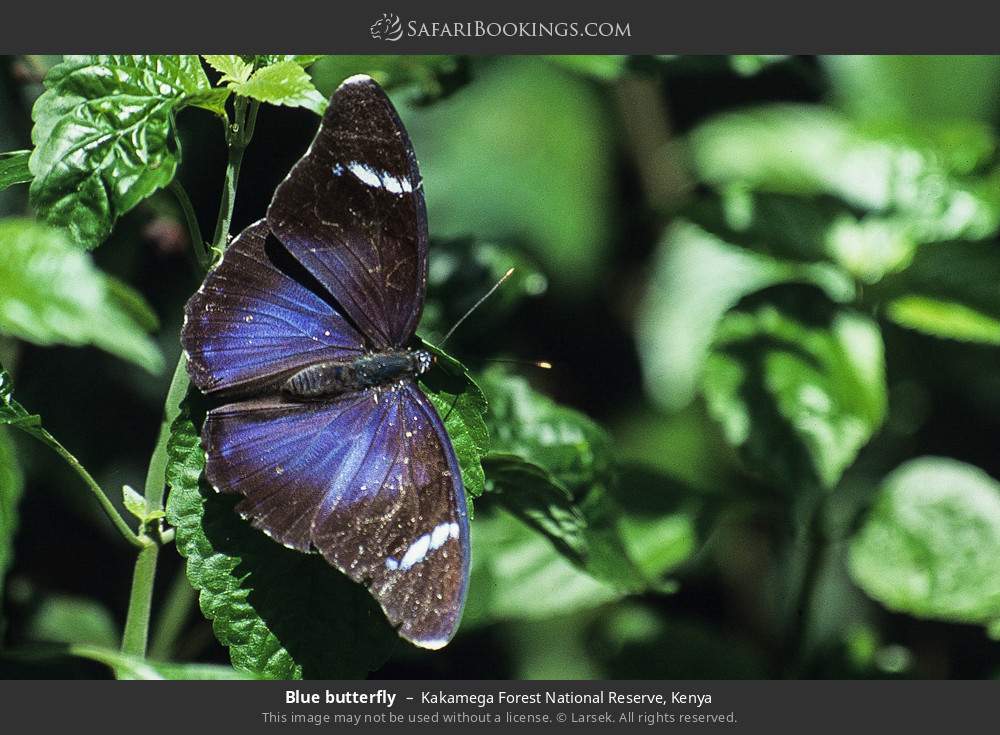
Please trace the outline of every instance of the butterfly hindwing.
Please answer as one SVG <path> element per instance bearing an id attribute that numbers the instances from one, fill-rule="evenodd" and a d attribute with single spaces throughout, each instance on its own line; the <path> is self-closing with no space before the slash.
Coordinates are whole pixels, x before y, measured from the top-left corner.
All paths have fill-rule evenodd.
<path id="1" fill-rule="evenodd" d="M 411 143 L 389 99 L 376 83 L 363 75 L 347 79 L 334 94 L 312 145 L 277 189 L 267 214 L 270 227 L 297 260 L 329 291 L 376 349 L 403 347 L 413 336 L 422 310 L 427 276 L 427 221 L 420 176 Z"/>
<path id="2" fill-rule="evenodd" d="M 244 495 L 236 510 L 283 544 L 304 551 L 315 547 L 334 567 L 367 586 L 401 636 L 422 647 L 438 648 L 448 643 L 459 623 L 465 598 L 469 557 L 469 529 L 460 470 L 444 426 L 425 396 L 411 380 L 383 389 L 370 389 L 320 403 L 297 403 L 268 398 L 229 405 L 209 412 L 204 431 L 207 454 L 206 476 L 217 489 Z"/>
<path id="3" fill-rule="evenodd" d="M 362 440 L 373 423 L 372 398 L 365 393 L 354 393 L 329 402 L 296 402 L 277 397 L 238 402 L 208 411 L 202 434 L 206 455 L 206 478 L 219 492 L 244 495 L 236 511 L 280 543 L 301 551 L 310 551 L 313 516 L 331 489 L 332 481 L 342 470 L 341 461 L 355 443 Z"/>
<path id="4" fill-rule="evenodd" d="M 247 391 L 273 383 L 297 369 L 318 361 L 351 358 L 360 355 L 364 346 L 363 338 L 329 303 L 281 269 L 269 250 L 281 254 L 280 245 L 269 236 L 266 220 L 260 220 L 247 228 L 231 243 L 220 265 L 208 275 L 201 289 L 187 302 L 181 340 L 188 357 L 188 370 L 193 382 L 204 392 Z"/>
<path id="5" fill-rule="evenodd" d="M 356 474 L 338 477 L 339 491 L 332 494 L 314 519 L 313 544 L 329 561 L 356 580 L 367 584 L 389 619 L 406 639 L 425 648 L 440 648 L 450 640 L 458 626 L 464 604 L 469 564 L 469 532 L 464 491 L 459 466 L 445 428 L 429 401 L 411 380 L 382 394 L 385 431 L 372 437 L 365 460 Z"/>

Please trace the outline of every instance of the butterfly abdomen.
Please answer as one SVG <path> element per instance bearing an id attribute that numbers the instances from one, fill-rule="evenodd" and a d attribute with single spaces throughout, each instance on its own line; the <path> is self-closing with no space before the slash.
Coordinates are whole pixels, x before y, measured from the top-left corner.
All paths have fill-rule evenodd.
<path id="1" fill-rule="evenodd" d="M 405 377 L 414 377 L 427 371 L 432 363 L 432 356 L 424 351 L 399 351 L 364 355 L 354 360 L 323 362 L 308 366 L 292 375 L 283 385 L 282 391 L 290 397 L 305 400 L 315 400 L 374 387 L 390 384 Z"/>

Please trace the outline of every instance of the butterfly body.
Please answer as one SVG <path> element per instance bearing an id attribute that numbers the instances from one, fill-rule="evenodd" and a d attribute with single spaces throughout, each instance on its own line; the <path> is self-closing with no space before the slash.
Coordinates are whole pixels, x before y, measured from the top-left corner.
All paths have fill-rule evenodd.
<path id="1" fill-rule="evenodd" d="M 412 379 L 426 372 L 433 363 L 433 356 L 425 350 L 395 351 L 367 354 L 353 360 L 321 362 L 304 368 L 290 377 L 282 386 L 282 392 L 291 398 L 302 400 L 320 400 L 351 392 L 391 385 L 402 379 Z"/>
<path id="2" fill-rule="evenodd" d="M 457 630 L 464 606 L 470 567 L 470 532 L 461 469 L 445 425 L 417 380 L 434 363 L 431 353 L 413 347 L 426 292 L 428 235 L 421 178 L 409 138 L 390 100 L 372 79 L 358 75 L 345 81 L 334 93 L 312 145 L 276 190 L 265 217 L 242 231 L 187 305 L 181 338 L 192 383 L 207 394 L 231 401 L 208 411 L 202 431 L 206 480 L 219 492 L 241 496 L 234 510 L 281 545 L 303 552 L 318 551 L 331 566 L 367 587 L 401 637 L 425 649 L 444 647 Z"/>

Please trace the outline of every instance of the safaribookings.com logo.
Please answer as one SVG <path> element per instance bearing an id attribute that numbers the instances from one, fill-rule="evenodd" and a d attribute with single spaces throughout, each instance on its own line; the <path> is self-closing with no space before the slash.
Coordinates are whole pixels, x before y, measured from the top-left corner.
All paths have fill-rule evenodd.
<path id="1" fill-rule="evenodd" d="M 402 37 L 403 33 L 402 24 L 398 15 L 390 13 L 383 13 L 380 19 L 370 26 L 370 31 L 372 38 L 376 40 L 397 41 Z"/>
<path id="2" fill-rule="evenodd" d="M 393 42 L 404 38 L 482 38 L 486 37 L 525 38 L 627 38 L 631 36 L 630 23 L 620 21 L 587 22 L 569 21 L 488 22 L 484 21 L 421 22 L 411 19 L 404 24 L 395 13 L 383 13 L 381 17 L 369 27 L 372 39 Z"/>

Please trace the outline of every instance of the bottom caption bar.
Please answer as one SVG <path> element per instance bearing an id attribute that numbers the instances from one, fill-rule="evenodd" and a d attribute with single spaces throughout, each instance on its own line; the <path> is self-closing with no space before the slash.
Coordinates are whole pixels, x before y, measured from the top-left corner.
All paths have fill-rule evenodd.
<path id="1" fill-rule="evenodd" d="M 844 733 L 846 727 L 861 733 L 883 728 L 915 734 L 976 731 L 979 724 L 994 722 L 997 682 L 873 681 L 620 682 L 602 681 L 514 681 L 222 682 L 48 682 L 6 681 L 3 691 L 5 732 L 27 732 L 44 722 L 47 731 L 67 731 L 90 725 L 101 726 L 101 733 L 134 732 L 133 724 L 141 721 L 143 735 L 177 732 L 190 726 L 194 732 L 274 733 L 307 729 L 380 731 L 424 729 L 472 731 L 500 726 L 526 731 L 623 731 L 647 728 L 693 731 Z M 172 716 L 157 717 L 154 713 L 166 711 Z"/>

